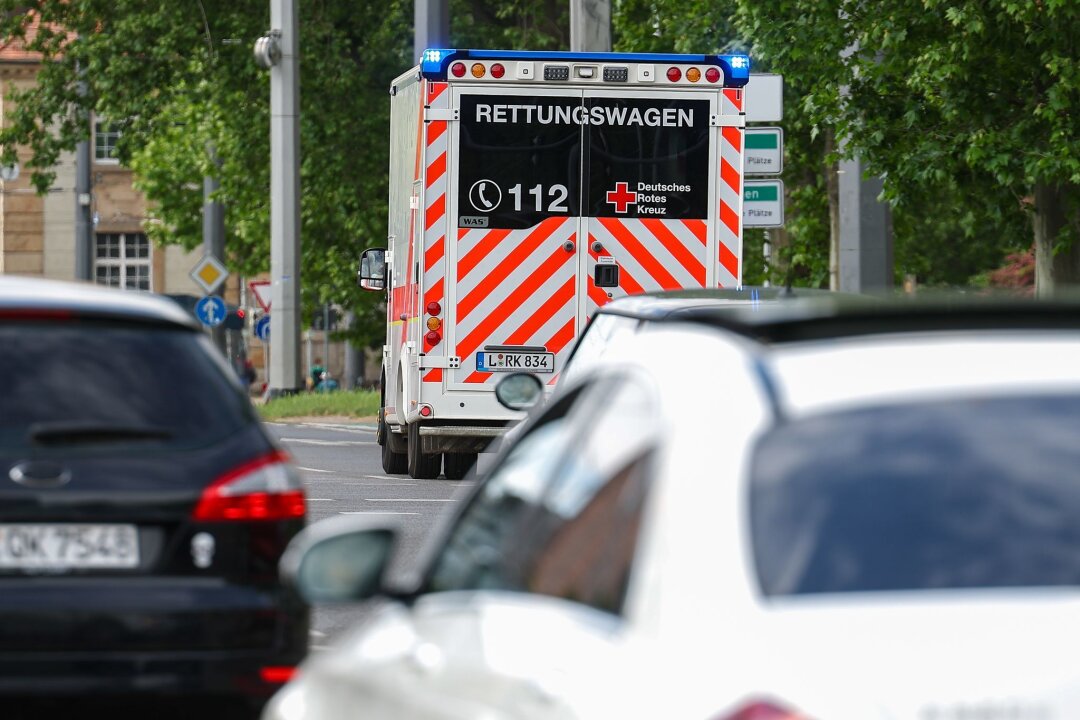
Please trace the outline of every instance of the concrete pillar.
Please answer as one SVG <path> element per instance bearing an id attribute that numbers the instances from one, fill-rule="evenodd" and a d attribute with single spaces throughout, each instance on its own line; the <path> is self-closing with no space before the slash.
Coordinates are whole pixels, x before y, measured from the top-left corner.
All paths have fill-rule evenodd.
<path id="1" fill-rule="evenodd" d="M 881 178 L 863 178 L 863 164 L 861 158 L 840 162 L 839 189 L 840 234 L 839 243 L 839 291 L 861 293 L 886 291 L 893 287 L 893 251 L 891 213 L 887 204 L 877 201 L 884 185 Z"/>

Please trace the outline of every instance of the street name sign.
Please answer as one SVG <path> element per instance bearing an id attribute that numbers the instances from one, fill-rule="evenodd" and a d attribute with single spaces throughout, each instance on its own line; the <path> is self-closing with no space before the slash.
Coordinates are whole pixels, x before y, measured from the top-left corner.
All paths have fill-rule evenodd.
<path id="1" fill-rule="evenodd" d="M 782 227 L 784 223 L 784 188 L 782 180 L 747 180 L 744 184 L 743 227 Z"/>
<path id="2" fill-rule="evenodd" d="M 190 277 L 208 294 L 215 292 L 229 275 L 227 268 L 219 261 L 211 255 L 206 255 L 197 263 L 191 272 Z"/>
<path id="3" fill-rule="evenodd" d="M 770 175 L 782 173 L 783 168 L 783 133 L 781 127 L 746 127 L 744 165 L 746 174 L 761 174 Z"/>

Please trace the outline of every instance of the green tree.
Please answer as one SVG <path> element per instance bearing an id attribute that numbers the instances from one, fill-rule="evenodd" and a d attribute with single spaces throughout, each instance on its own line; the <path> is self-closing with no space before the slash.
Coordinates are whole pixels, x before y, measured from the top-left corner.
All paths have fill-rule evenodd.
<path id="1" fill-rule="evenodd" d="M 1019 229 L 1026 216 L 1031 222 L 1038 258 L 1040 285 L 1046 291 L 1056 282 L 1080 282 L 1080 246 L 1075 245 L 1077 189 L 1080 184 L 1080 145 L 1071 111 L 1080 104 L 1080 67 L 1077 63 L 1080 4 L 1066 0 L 890 0 L 880 3 L 846 0 L 739 0 L 735 24 L 753 43 L 753 56 L 799 90 L 800 101 L 786 109 L 824 138 L 834 244 L 837 226 L 834 159 L 842 155 L 861 155 L 872 173 L 885 177 L 885 195 L 895 208 L 897 274 L 914 271 L 936 284 L 949 284 L 1000 264 L 1006 254 L 1030 245 Z"/>
<path id="2" fill-rule="evenodd" d="M 226 250 L 229 267 L 246 275 L 269 269 L 269 77 L 252 62 L 251 47 L 269 24 L 267 0 L 201 0 L 194 3 L 146 3 L 135 0 L 0 0 L 0 38 L 19 38 L 44 57 L 36 88 L 11 93 L 17 105 L 0 137 L 8 162 L 19 145 L 30 148 L 34 183 L 42 193 L 52 183 L 59 154 L 87 136 L 88 127 L 76 110 L 92 110 L 120 124 L 119 158 L 132 167 L 150 204 L 148 231 L 158 242 L 194 247 L 201 242 L 202 177 L 212 174 L 222 182 L 217 197 L 226 207 Z M 411 64 L 411 3 L 354 4 L 338 0 L 301 1 L 301 97 L 302 275 L 307 309 L 327 301 L 356 309 L 362 321 L 352 334 L 357 342 L 376 343 L 383 333 L 379 296 L 356 289 L 354 272 L 361 248 L 382 243 L 386 235 L 386 178 L 389 113 L 386 90 L 394 77 Z"/>
<path id="3" fill-rule="evenodd" d="M 1080 4 L 1071 0 L 892 0 L 859 21 L 859 39 L 864 51 L 853 59 L 852 100 L 844 121 L 853 141 L 874 166 L 888 172 L 890 196 L 901 202 L 918 194 L 916 189 L 948 184 L 970 193 L 960 207 L 976 207 L 1003 220 L 1027 211 L 1036 250 L 1036 286 L 1040 293 L 1052 292 L 1059 284 L 1080 282 L 1077 206 L 1080 201 L 1080 132 L 1074 116 L 1080 104 Z"/>

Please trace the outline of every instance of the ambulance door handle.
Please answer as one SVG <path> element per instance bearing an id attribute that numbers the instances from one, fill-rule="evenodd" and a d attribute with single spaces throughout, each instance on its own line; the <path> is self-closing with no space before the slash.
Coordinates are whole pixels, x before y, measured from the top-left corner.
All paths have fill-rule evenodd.
<path id="1" fill-rule="evenodd" d="M 573 241 L 567 240 L 564 245 L 564 250 L 567 252 L 573 252 L 575 249 L 575 245 Z"/>

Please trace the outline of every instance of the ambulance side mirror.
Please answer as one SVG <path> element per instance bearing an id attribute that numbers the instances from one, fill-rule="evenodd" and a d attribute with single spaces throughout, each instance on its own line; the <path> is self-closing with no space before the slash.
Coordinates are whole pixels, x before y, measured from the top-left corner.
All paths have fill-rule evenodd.
<path id="1" fill-rule="evenodd" d="M 357 284 L 363 289 L 375 291 L 386 290 L 386 275 L 385 248 L 373 248 L 365 250 L 362 254 L 357 276 Z"/>

